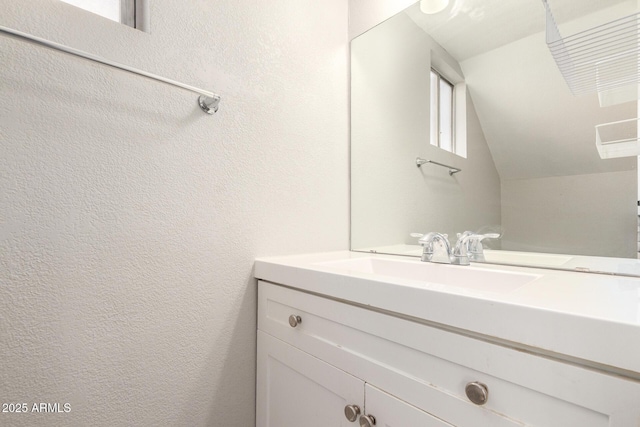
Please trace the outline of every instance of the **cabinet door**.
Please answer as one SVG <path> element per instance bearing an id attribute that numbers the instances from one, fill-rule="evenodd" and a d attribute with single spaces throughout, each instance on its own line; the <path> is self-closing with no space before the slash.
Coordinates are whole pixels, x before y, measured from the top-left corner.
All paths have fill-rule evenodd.
<path id="1" fill-rule="evenodd" d="M 265 333 L 258 331 L 257 376 L 257 400 L 256 423 L 257 427 L 351 427 L 357 425 L 357 418 L 353 423 L 347 420 L 344 410 L 346 405 L 357 405 L 361 411 L 364 407 L 364 382 L 340 370 Z"/>
<path id="2" fill-rule="evenodd" d="M 437 418 L 368 384 L 367 383 L 365 388 L 366 402 L 366 415 L 375 417 L 376 427 L 453 427 L 452 425 Z"/>

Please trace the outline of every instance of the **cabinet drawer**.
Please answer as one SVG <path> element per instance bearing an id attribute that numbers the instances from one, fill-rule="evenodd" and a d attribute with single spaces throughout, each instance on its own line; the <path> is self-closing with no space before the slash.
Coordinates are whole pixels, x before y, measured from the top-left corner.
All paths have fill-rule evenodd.
<path id="1" fill-rule="evenodd" d="M 259 292 L 259 329 L 295 346 L 456 426 L 465 427 L 529 425 L 543 427 L 585 427 L 626 426 L 618 420 L 628 420 L 633 427 L 639 422 L 637 408 L 640 397 L 640 383 L 519 351 L 388 314 L 301 292 L 260 281 Z M 465 395 L 465 385 L 476 381 L 487 386 L 489 393 L 488 401 L 482 406 L 473 404 Z M 290 315 L 296 319 L 294 328 L 289 323 Z"/>

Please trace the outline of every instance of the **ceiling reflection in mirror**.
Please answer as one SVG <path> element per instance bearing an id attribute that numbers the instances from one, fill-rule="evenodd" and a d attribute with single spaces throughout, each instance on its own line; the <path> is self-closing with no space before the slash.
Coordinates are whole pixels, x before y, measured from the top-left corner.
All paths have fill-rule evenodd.
<path id="1" fill-rule="evenodd" d="M 452 0 L 445 10 L 436 14 L 422 14 L 418 2 L 351 41 L 351 250 L 417 256 L 423 253 L 416 236 L 434 231 L 448 235 L 453 247 L 457 234 L 467 231 L 494 236 L 482 241 L 485 262 L 520 265 L 640 276 L 638 209 L 638 179 L 637 156 L 602 159 L 596 147 L 596 126 L 638 118 L 638 86 L 621 88 L 629 93 L 617 97 L 626 102 L 603 102 L 603 93 L 573 95 L 545 41 L 545 9 L 541 0 Z M 593 0 L 547 0 L 561 32 L 570 35 L 638 12 L 637 1 Z M 453 114 L 454 149 L 437 145 L 444 114 Z M 455 88 L 451 104 L 443 106 L 431 69 Z"/>

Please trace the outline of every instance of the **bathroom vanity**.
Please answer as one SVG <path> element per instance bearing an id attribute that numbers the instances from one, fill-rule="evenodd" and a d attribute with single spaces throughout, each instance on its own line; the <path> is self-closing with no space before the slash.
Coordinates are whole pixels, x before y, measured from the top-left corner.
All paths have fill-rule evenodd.
<path id="1" fill-rule="evenodd" d="M 454 426 L 465 427 L 528 426 L 551 427 L 640 427 L 640 279 L 528 268 L 484 265 L 459 266 L 431 264 L 412 258 L 341 251 L 337 252 L 256 260 L 255 269 L 258 286 L 257 427 L 341 426 Z"/>

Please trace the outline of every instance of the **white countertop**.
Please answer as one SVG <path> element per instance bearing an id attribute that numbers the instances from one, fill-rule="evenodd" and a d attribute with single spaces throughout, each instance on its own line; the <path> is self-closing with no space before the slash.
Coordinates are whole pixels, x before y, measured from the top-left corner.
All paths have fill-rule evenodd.
<path id="1" fill-rule="evenodd" d="M 335 252 L 256 259 L 254 274 L 256 278 L 331 297 L 349 301 L 418 318 L 529 347 L 566 356 L 571 360 L 581 359 L 619 371 L 631 371 L 630 375 L 640 378 L 640 278 L 625 277 L 518 267 L 476 264 L 471 267 L 443 265 L 436 268 L 466 268 L 534 274 L 540 276 L 531 282 L 510 292 L 481 291 L 468 287 L 449 286 L 422 280 L 401 279 L 378 274 L 340 269 L 322 263 L 342 260 L 368 258 L 386 258 L 411 263 L 420 263 L 419 259 L 397 256 L 341 251 Z"/>

